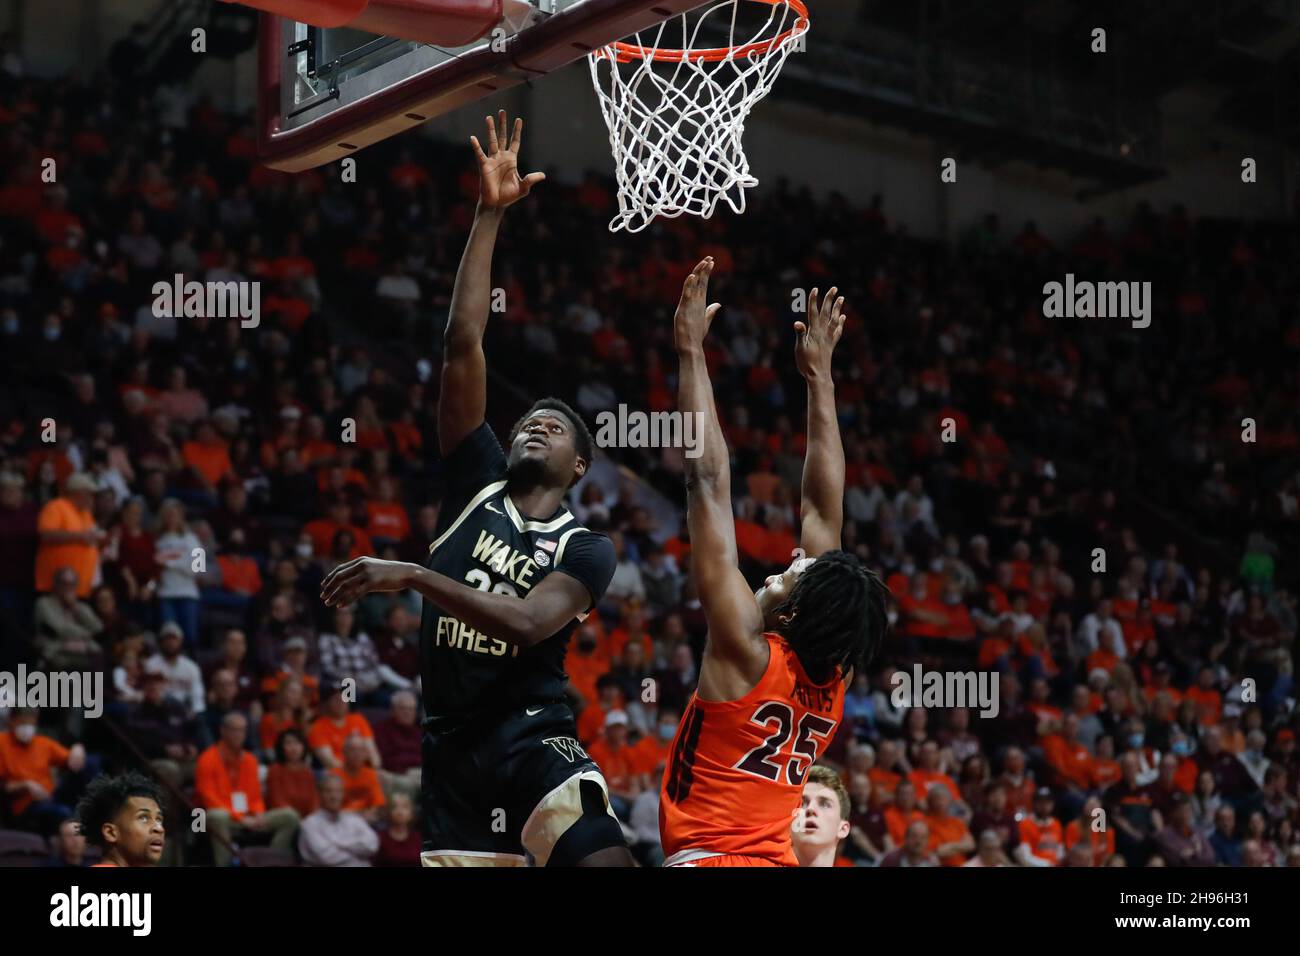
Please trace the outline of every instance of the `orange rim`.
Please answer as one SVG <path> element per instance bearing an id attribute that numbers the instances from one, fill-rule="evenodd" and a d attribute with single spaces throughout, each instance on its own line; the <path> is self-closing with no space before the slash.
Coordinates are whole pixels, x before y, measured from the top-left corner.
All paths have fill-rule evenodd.
<path id="1" fill-rule="evenodd" d="M 738 58 L 764 54 L 795 36 L 807 31 L 810 25 L 809 12 L 803 0 L 736 0 L 736 2 L 758 2 L 772 5 L 785 4 L 795 11 L 797 16 L 791 28 L 773 38 L 736 47 L 723 47 L 692 50 L 646 47 L 619 41 L 611 45 L 616 54 L 615 58 L 618 62 L 625 63 L 638 59 L 650 59 L 658 62 L 705 61 L 719 61 L 732 57 Z M 602 52 L 608 56 L 607 49 Z"/>

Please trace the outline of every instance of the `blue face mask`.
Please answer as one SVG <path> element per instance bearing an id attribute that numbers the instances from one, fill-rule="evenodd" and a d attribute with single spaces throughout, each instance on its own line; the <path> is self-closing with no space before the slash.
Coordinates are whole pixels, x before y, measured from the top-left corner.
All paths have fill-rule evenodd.
<path id="1" fill-rule="evenodd" d="M 675 734 L 677 729 L 676 724 L 666 723 L 661 723 L 658 727 L 658 735 L 661 740 L 666 742 L 671 741 Z"/>
<path id="2" fill-rule="evenodd" d="M 1190 754 L 1192 750 L 1190 741 L 1183 739 L 1174 742 L 1171 746 L 1171 750 L 1176 754 L 1180 756 L 1186 756 Z"/>
<path id="3" fill-rule="evenodd" d="M 1129 744 L 1131 747 L 1138 748 L 1142 747 L 1144 742 L 1144 734 L 1131 734 L 1128 739 Z"/>

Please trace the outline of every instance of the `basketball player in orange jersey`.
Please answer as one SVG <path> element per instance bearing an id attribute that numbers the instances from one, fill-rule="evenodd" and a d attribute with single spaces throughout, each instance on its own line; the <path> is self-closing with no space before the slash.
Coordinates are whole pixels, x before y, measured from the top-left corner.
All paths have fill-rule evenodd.
<path id="1" fill-rule="evenodd" d="M 805 322 L 795 322 L 797 363 L 808 384 L 808 444 L 802 485 L 801 546 L 805 555 L 753 594 L 738 568 L 727 449 L 716 411 L 702 343 L 719 305 L 705 305 L 712 260 L 706 257 L 686 279 L 675 319 L 674 342 L 680 360 L 679 409 L 702 414 L 699 458 L 685 460 L 691 569 L 709 628 L 696 692 L 687 706 L 671 748 L 661 793 L 660 826 L 666 865 L 723 866 L 797 866 L 790 835 L 805 776 L 835 732 L 842 715 L 845 681 L 854 668 L 866 665 L 882 641 L 887 621 L 884 584 L 852 555 L 838 549 L 841 535 L 844 464 L 831 379 L 831 354 L 843 330 L 842 302 L 833 289 L 820 302 L 814 289 Z"/>
<path id="2" fill-rule="evenodd" d="M 103 849 L 103 860 L 94 867 L 141 867 L 156 866 L 162 858 L 165 838 L 162 791 L 153 780 L 134 770 L 117 777 L 101 776 L 91 781 L 77 807 L 77 816 L 81 831 L 88 843 Z"/>

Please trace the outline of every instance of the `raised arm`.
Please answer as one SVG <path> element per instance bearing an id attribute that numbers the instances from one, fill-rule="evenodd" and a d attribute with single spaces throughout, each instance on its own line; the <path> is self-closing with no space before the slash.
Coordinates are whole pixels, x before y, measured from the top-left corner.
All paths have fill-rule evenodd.
<path id="1" fill-rule="evenodd" d="M 482 344 L 490 306 L 492 254 L 505 208 L 527 195 L 546 176 L 539 172 L 520 178 L 517 164 L 523 121 L 516 118 L 512 136 L 507 142 L 507 117 L 503 109 L 494 120 L 487 116 L 488 148 L 486 154 L 476 137 L 470 137 L 480 172 L 480 196 L 475 218 L 457 274 L 443 342 L 443 364 L 440 390 L 438 433 L 440 451 L 445 456 L 484 420 L 486 409 L 486 364 Z"/>
<path id="2" fill-rule="evenodd" d="M 691 546 L 691 570 L 708 626 L 701 686 L 713 662 L 723 661 L 751 681 L 757 680 L 767 663 L 761 612 L 748 585 L 739 570 L 731 499 L 728 449 L 719 423 L 702 343 L 719 305 L 706 305 L 708 280 L 713 266 L 711 257 L 699 263 L 685 281 L 674 324 L 674 342 L 679 361 L 678 407 L 683 415 L 698 415 L 699 457 L 685 457 L 687 515 Z"/>
<path id="3" fill-rule="evenodd" d="M 831 368 L 833 351 L 842 334 L 844 297 L 836 297 L 837 289 L 833 286 L 819 303 L 817 289 L 813 289 L 809 298 L 806 321 L 795 322 L 797 365 L 807 384 L 807 447 L 801 487 L 801 547 L 808 558 L 841 547 L 845 472 L 844 452 L 837 418 Z"/>

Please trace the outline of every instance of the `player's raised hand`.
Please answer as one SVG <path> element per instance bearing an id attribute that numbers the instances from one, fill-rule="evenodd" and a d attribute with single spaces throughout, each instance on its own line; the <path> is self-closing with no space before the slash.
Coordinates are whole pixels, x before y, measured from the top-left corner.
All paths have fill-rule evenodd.
<path id="1" fill-rule="evenodd" d="M 480 204 L 486 208 L 502 210 L 529 194 L 533 186 L 545 179 L 545 173 L 536 172 L 520 177 L 518 169 L 518 154 L 521 141 L 523 121 L 520 117 L 515 120 L 512 135 L 507 139 L 508 127 L 506 110 L 500 110 L 495 120 L 490 116 L 486 117 L 488 147 L 486 153 L 476 136 L 470 138 L 478 162 L 480 177 Z"/>
<path id="2" fill-rule="evenodd" d="M 806 320 L 798 320 L 793 324 L 796 335 L 796 360 L 799 371 L 806 379 L 816 376 L 826 376 L 830 375 L 832 353 L 842 334 L 845 319 L 843 312 L 845 301 L 844 296 L 837 296 L 838 287 L 831 287 L 823 298 L 819 299 L 819 291 L 815 288 L 809 293 Z"/>
<path id="3" fill-rule="evenodd" d="M 718 303 L 706 305 L 708 292 L 708 282 L 714 263 L 712 257 L 706 257 L 693 269 L 684 282 L 682 295 L 677 308 L 674 321 L 674 345 L 678 352 L 698 348 L 702 343 L 715 315 L 721 307 Z"/>
<path id="4" fill-rule="evenodd" d="M 383 560 L 367 556 L 349 561 L 337 567 L 326 576 L 321 585 L 320 595 L 326 606 L 337 607 L 350 604 L 368 593 L 404 590 L 409 587 L 414 566 L 409 563 Z"/>

